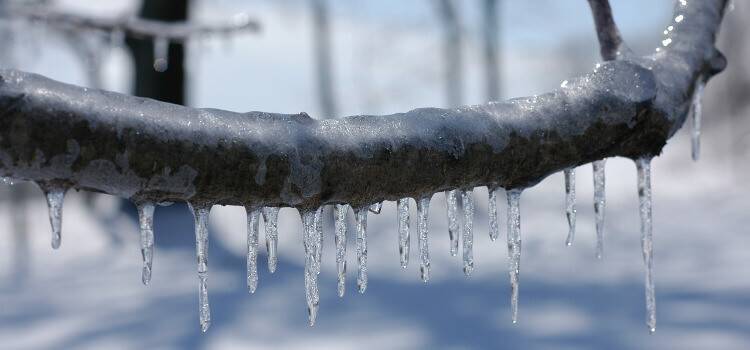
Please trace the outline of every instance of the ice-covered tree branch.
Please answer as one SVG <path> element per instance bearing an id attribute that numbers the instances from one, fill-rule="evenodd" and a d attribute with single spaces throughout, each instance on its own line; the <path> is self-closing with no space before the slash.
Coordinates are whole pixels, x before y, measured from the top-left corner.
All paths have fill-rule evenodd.
<path id="1" fill-rule="evenodd" d="M 427 108 L 386 116 L 353 116 L 337 120 L 316 121 L 303 113 L 292 115 L 259 112 L 237 113 L 219 110 L 189 108 L 105 91 L 91 90 L 57 82 L 37 75 L 11 70 L 0 70 L 0 158 L 2 175 L 29 180 L 58 183 L 77 188 L 104 192 L 137 200 L 168 201 L 184 200 L 221 204 L 310 207 L 334 203 L 365 204 L 433 193 L 448 189 L 481 186 L 501 186 L 508 189 L 529 187 L 555 172 L 603 158 L 617 156 L 636 158 L 660 153 L 668 138 L 682 126 L 697 79 L 721 72 L 726 61 L 713 45 L 722 17 L 725 0 L 695 0 L 685 4 L 679 0 L 675 7 L 674 22 L 661 50 L 647 57 L 629 57 L 601 64 L 594 71 L 564 83 L 560 89 L 545 94 L 495 103 L 451 109 Z"/>

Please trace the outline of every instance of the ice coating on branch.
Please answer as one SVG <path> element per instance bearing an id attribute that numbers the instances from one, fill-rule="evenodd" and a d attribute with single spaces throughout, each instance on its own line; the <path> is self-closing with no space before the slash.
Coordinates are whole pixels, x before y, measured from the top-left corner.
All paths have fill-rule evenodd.
<path id="1" fill-rule="evenodd" d="M 61 244 L 61 234 L 62 218 L 63 202 L 67 187 L 61 185 L 48 183 L 38 183 L 44 194 L 47 202 L 49 213 L 49 219 L 51 226 L 52 239 L 51 240 L 51 245 L 53 249 L 58 249 Z"/>
<path id="2" fill-rule="evenodd" d="M 255 293 L 258 285 L 258 277 L 257 260 L 259 245 L 259 228 L 260 214 L 261 210 L 256 208 L 250 208 L 246 207 L 247 221 L 247 284 L 249 293 Z"/>
<path id="3" fill-rule="evenodd" d="M 417 201 L 418 223 L 418 235 L 420 258 L 420 273 L 422 281 L 425 283 L 429 282 L 430 263 L 428 237 L 429 231 L 428 227 L 429 221 L 429 208 L 431 196 L 420 197 Z"/>
<path id="4" fill-rule="evenodd" d="M 452 190 L 450 191 L 445 191 L 447 211 L 450 243 L 450 252 L 451 256 L 456 256 L 458 251 L 459 235 L 460 226 L 459 223 L 458 213 L 459 190 Z"/>
<path id="5" fill-rule="evenodd" d="M 154 59 L 153 66 L 154 70 L 158 72 L 163 72 L 168 69 L 169 53 L 169 39 L 162 37 L 154 37 L 153 42 Z"/>
<path id="6" fill-rule="evenodd" d="M 513 324 L 517 323 L 518 307 L 521 248 L 520 217 L 520 198 L 522 191 L 521 189 L 514 189 L 507 192 L 507 202 L 508 206 L 507 211 L 507 243 L 509 263 L 509 271 L 511 290 L 511 315 Z"/>
<path id="7" fill-rule="evenodd" d="M 369 208 L 370 212 L 374 213 L 375 214 L 380 214 L 381 210 L 382 210 L 383 202 L 378 202 L 374 204 L 372 204 Z"/>
<path id="8" fill-rule="evenodd" d="M 597 259 L 601 259 L 603 255 L 603 238 L 604 230 L 605 208 L 606 201 L 605 196 L 605 167 L 606 159 L 592 162 L 593 168 L 594 196 L 595 226 L 596 226 L 596 252 L 595 254 Z"/>
<path id="9" fill-rule="evenodd" d="M 265 238 L 268 257 L 268 268 L 270 273 L 274 273 L 277 266 L 277 256 L 278 234 L 278 216 L 280 208 L 276 207 L 265 207 L 262 211 L 265 229 Z"/>
<path id="10" fill-rule="evenodd" d="M 410 240 L 409 223 L 409 205 L 408 198 L 402 198 L 397 201 L 398 228 L 399 236 L 399 247 L 400 263 L 402 268 L 406 269 L 409 261 Z"/>
<path id="11" fill-rule="evenodd" d="M 651 158 L 638 158 L 636 162 L 638 181 L 638 189 L 642 248 L 643 258 L 646 270 L 645 279 L 646 321 L 650 334 L 655 332 L 656 322 L 656 309 L 655 292 L 653 274 L 652 205 L 651 176 Z"/>
<path id="12" fill-rule="evenodd" d="M 474 207 L 473 190 L 467 190 L 465 191 L 461 191 L 461 195 L 463 206 L 463 230 L 462 234 L 463 250 L 463 269 L 464 273 L 467 277 L 470 276 L 474 269 L 473 248 L 473 229 Z"/>
<path id="13" fill-rule="evenodd" d="M 359 293 L 364 293 L 367 287 L 368 278 L 367 277 L 367 221 L 368 207 L 363 207 L 355 210 L 356 224 L 357 235 L 356 242 L 356 247 L 358 267 L 357 285 Z"/>
<path id="14" fill-rule="evenodd" d="M 317 235 L 316 211 L 307 210 L 301 212 L 303 224 L 303 243 L 305 254 L 305 264 L 304 268 L 305 282 L 305 291 L 307 306 L 309 325 L 313 326 L 315 323 L 319 306 L 318 276 L 320 268 L 320 261 L 316 260 L 319 255 L 317 251 L 319 248 L 320 240 Z"/>
<path id="15" fill-rule="evenodd" d="M 566 207 L 566 215 L 569 226 L 569 231 L 565 243 L 567 246 L 571 246 L 575 238 L 576 218 L 576 201 L 575 178 L 576 171 L 574 167 L 564 170 L 565 181 Z"/>
<path id="16" fill-rule="evenodd" d="M 153 217 L 155 208 L 154 203 L 150 202 L 142 202 L 137 204 L 137 208 L 139 217 L 140 241 L 142 257 L 142 283 L 145 285 L 149 285 L 152 273 L 152 265 L 154 249 Z"/>
<path id="17" fill-rule="evenodd" d="M 335 207 L 335 234 L 336 260 L 338 281 L 337 288 L 338 296 L 343 297 L 345 293 L 346 267 L 346 237 L 347 233 L 346 216 L 349 205 L 336 204 Z"/>
<path id="18" fill-rule="evenodd" d="M 705 82 L 699 78 L 695 88 L 691 103 L 692 111 L 692 128 L 691 132 L 692 158 L 695 162 L 699 159 L 700 153 L 700 142 L 701 128 L 702 112 L 703 108 L 702 104 L 702 100 L 704 92 Z"/>
<path id="19" fill-rule="evenodd" d="M 497 194 L 501 189 L 497 187 L 488 187 L 489 199 L 488 207 L 489 225 L 489 236 L 491 241 L 495 241 L 498 237 L 500 232 L 497 211 Z"/>
<path id="20" fill-rule="evenodd" d="M 211 324 L 210 306 L 209 305 L 207 285 L 207 274 L 208 270 L 207 266 L 208 242 L 208 221 L 211 205 L 205 204 L 200 204 L 188 203 L 190 209 L 194 217 L 195 221 L 196 251 L 198 269 L 199 287 L 199 320 L 202 333 L 206 332 Z"/>

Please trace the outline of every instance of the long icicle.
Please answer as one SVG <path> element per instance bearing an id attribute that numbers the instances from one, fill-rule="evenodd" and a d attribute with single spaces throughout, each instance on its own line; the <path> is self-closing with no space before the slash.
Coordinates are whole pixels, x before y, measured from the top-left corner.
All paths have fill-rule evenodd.
<path id="1" fill-rule="evenodd" d="M 254 208 L 246 207 L 247 219 L 247 284 L 249 293 L 255 293 L 258 285 L 258 277 L 257 260 L 259 244 L 259 231 L 260 209 Z"/>
<path id="2" fill-rule="evenodd" d="M 701 131 L 702 111 L 703 109 L 702 104 L 702 100 L 704 92 L 705 83 L 702 79 L 698 79 L 692 99 L 692 129 L 691 138 L 692 150 L 691 154 L 694 161 L 698 161 L 700 154 L 700 139 Z"/>
<path id="3" fill-rule="evenodd" d="M 315 218 L 314 216 L 315 224 L 315 236 L 318 240 L 315 246 L 315 250 L 316 254 L 315 258 L 316 264 L 316 273 L 320 275 L 321 269 L 322 260 L 323 240 L 323 215 L 324 207 L 322 206 L 315 211 Z"/>
<path id="4" fill-rule="evenodd" d="M 576 220 L 576 199 L 575 178 L 576 172 L 575 168 L 571 168 L 564 170 L 565 182 L 566 206 L 566 215 L 569 226 L 568 234 L 565 243 L 567 246 L 571 246 L 575 238 Z"/>
<path id="5" fill-rule="evenodd" d="M 462 234 L 463 252 L 463 270 L 465 275 L 469 277 L 473 271 L 474 267 L 473 250 L 473 229 L 474 207 L 473 191 L 471 190 L 461 191 L 463 207 L 463 230 Z"/>
<path id="6" fill-rule="evenodd" d="M 603 243 L 605 211 L 606 198 L 605 197 L 605 169 L 606 159 L 593 162 L 594 196 L 595 225 L 596 227 L 596 251 L 595 255 L 597 259 L 601 259 L 603 255 Z"/>
<path id="7" fill-rule="evenodd" d="M 520 198 L 522 191 L 521 189 L 514 189 L 507 192 L 507 201 L 508 205 L 507 212 L 507 223 L 508 227 L 507 234 L 507 243 L 509 263 L 509 271 L 511 290 L 511 314 L 513 324 L 517 323 L 518 308 L 519 290 L 520 261 L 521 255 L 520 211 Z"/>
<path id="8" fill-rule="evenodd" d="M 422 281 L 426 284 L 429 280 L 430 274 L 430 263 L 428 239 L 429 231 L 429 208 L 431 196 L 429 195 L 417 199 L 418 225 L 418 234 L 420 257 L 420 273 Z"/>
<path id="9" fill-rule="evenodd" d="M 202 332 L 206 332 L 211 324 L 210 306 L 209 305 L 207 285 L 207 275 L 208 269 L 207 265 L 208 243 L 208 221 L 211 205 L 203 204 L 198 204 L 188 203 L 195 220 L 196 251 L 198 267 L 199 287 L 199 319 Z"/>
<path id="10" fill-rule="evenodd" d="M 655 292 L 653 274 L 653 251 L 652 218 L 651 164 L 651 158 L 638 158 L 636 163 L 638 178 L 638 189 L 641 229 L 641 238 L 643 258 L 646 269 L 645 279 L 646 319 L 646 323 L 650 333 L 655 332 L 656 324 L 656 309 Z"/>
<path id="11" fill-rule="evenodd" d="M 309 323 L 310 326 L 314 326 L 316 319 L 319 306 L 318 273 L 318 264 L 315 260 L 317 256 L 316 246 L 319 244 L 319 240 L 316 236 L 316 223 L 315 221 L 316 211 L 309 210 L 301 212 L 303 224 L 303 243 L 305 254 L 305 264 L 304 268 L 305 282 L 305 291 Z"/>
<path id="12" fill-rule="evenodd" d="M 403 270 L 407 268 L 409 260 L 410 243 L 409 220 L 409 205 L 408 198 L 402 198 L 397 201 L 399 244 L 400 263 Z"/>
<path id="13" fill-rule="evenodd" d="M 499 236 L 500 231 L 499 226 L 497 206 L 497 194 L 501 189 L 497 187 L 493 186 L 494 187 L 488 187 L 488 197 L 489 202 L 488 206 L 489 226 L 489 236 L 491 241 L 495 241 Z"/>
<path id="14" fill-rule="evenodd" d="M 335 235 L 336 257 L 337 273 L 338 279 L 337 288 L 338 296 L 343 297 L 345 293 L 346 269 L 347 265 L 346 256 L 346 237 L 347 233 L 346 216 L 348 209 L 348 205 L 342 204 L 337 204 L 335 207 Z"/>
<path id="15" fill-rule="evenodd" d="M 459 220 L 457 211 L 458 211 L 459 190 L 452 190 L 448 191 L 445 191 L 447 211 L 450 246 L 450 252 L 451 256 L 457 256 L 458 248 L 460 229 Z"/>
<path id="16" fill-rule="evenodd" d="M 61 244 L 61 237 L 62 215 L 64 196 L 67 191 L 67 187 L 61 185 L 48 183 L 38 183 L 44 194 L 47 202 L 49 214 L 49 219 L 51 226 L 52 237 L 51 242 L 52 249 L 58 249 Z"/>
<path id="17" fill-rule="evenodd" d="M 276 270 L 278 258 L 277 257 L 278 233 L 278 216 L 280 208 L 276 207 L 267 207 L 262 210 L 265 229 L 265 235 L 269 273 L 274 273 Z"/>
<path id="18" fill-rule="evenodd" d="M 154 202 L 141 202 L 137 204 L 137 208 L 139 217 L 140 239 L 142 258 L 142 283 L 145 285 L 149 285 L 152 274 L 152 267 L 154 246 L 153 218 L 155 207 Z"/>
<path id="19" fill-rule="evenodd" d="M 367 224 L 368 206 L 364 207 L 358 208 L 355 211 L 357 236 L 356 243 L 356 247 L 358 266 L 358 270 L 357 285 L 359 293 L 363 293 L 366 291 L 368 279 L 367 274 Z"/>

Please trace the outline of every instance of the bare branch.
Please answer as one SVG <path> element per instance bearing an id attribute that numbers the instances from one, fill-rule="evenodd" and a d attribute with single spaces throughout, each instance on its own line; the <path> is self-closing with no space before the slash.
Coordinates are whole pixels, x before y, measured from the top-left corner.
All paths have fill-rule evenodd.
<path id="1" fill-rule="evenodd" d="M 605 61 L 612 60 L 618 57 L 618 53 L 621 49 L 623 45 L 623 41 L 613 17 L 612 11 L 608 0 L 588 0 L 595 23 L 597 35 L 600 45 L 601 56 Z"/>

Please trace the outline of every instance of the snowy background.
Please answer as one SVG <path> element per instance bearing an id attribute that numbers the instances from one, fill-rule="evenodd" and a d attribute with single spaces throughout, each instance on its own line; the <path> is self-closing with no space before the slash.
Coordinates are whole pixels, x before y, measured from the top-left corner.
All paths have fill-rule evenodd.
<path id="1" fill-rule="evenodd" d="M 70 192 L 65 200 L 62 249 L 52 251 L 45 203 L 38 189 L 26 184 L 0 187 L 0 347 L 4 349 L 204 348 L 437 349 L 507 348 L 542 349 L 750 349 L 750 259 L 748 161 L 747 108 L 727 108 L 729 95 L 746 101 L 747 91 L 736 91 L 736 81 L 748 73 L 742 58 L 747 44 L 726 37 L 744 29 L 743 19 L 750 7 L 740 1 L 723 30 L 722 47 L 730 58 L 730 69 L 707 85 L 702 160 L 691 162 L 688 127 L 671 139 L 662 156 L 653 161 L 655 259 L 658 331 L 651 336 L 646 329 L 635 171 L 632 161 L 612 158 L 607 164 L 607 204 L 604 260 L 595 260 L 591 166 L 578 167 L 578 233 L 573 247 L 563 246 L 567 232 L 562 174 L 556 174 L 522 195 L 522 246 L 519 324 L 511 325 L 504 219 L 500 241 L 491 242 L 487 236 L 487 189 L 476 188 L 475 271 L 469 280 L 462 275 L 460 257 L 450 257 L 443 193 L 435 195 L 430 209 L 432 278 L 426 286 L 419 279 L 414 248 L 408 270 L 401 270 L 398 260 L 395 203 L 386 202 L 381 215 L 369 215 L 369 286 L 364 296 L 356 293 L 353 240 L 349 242 L 349 271 L 346 297 L 338 299 L 331 227 L 327 226 L 321 287 L 321 306 L 316 327 L 308 327 L 303 285 L 301 223 L 295 210 L 283 209 L 280 216 L 279 268 L 273 276 L 267 272 L 263 248 L 258 292 L 249 296 L 245 284 L 245 213 L 239 207 L 214 207 L 210 217 L 209 287 L 213 324 L 206 335 L 198 327 L 197 285 L 192 217 L 183 204 L 157 208 L 155 222 L 156 247 L 152 285 L 145 287 L 140 282 L 140 256 L 135 209 L 113 197 Z M 224 1 L 194 1 L 193 19 L 215 21 L 244 11 L 262 22 L 263 33 L 191 44 L 188 53 L 190 106 L 319 114 L 311 55 L 309 5 L 304 1 Z M 404 111 L 415 107 L 444 105 L 440 54 L 440 33 L 430 1 L 331 0 L 336 92 L 340 115 Z M 598 48 L 586 1 L 505 1 L 501 19 L 503 96 L 529 95 L 556 88 L 563 79 L 590 70 L 598 59 Z M 37 72 L 63 81 L 86 85 L 84 65 L 67 45 L 37 27 L 17 32 L 12 54 L 1 65 Z M 616 1 L 612 4 L 626 40 L 641 53 L 652 50 L 671 14 L 671 1 Z M 476 3 L 462 7 L 465 36 L 465 103 L 482 103 L 482 85 Z M 106 88 L 128 93 L 132 68 L 124 48 L 103 49 Z M 137 10 L 137 2 L 67 0 L 55 2 L 63 9 L 94 15 L 112 16 Z M 500 217 L 505 218 L 505 200 L 500 196 Z"/>

